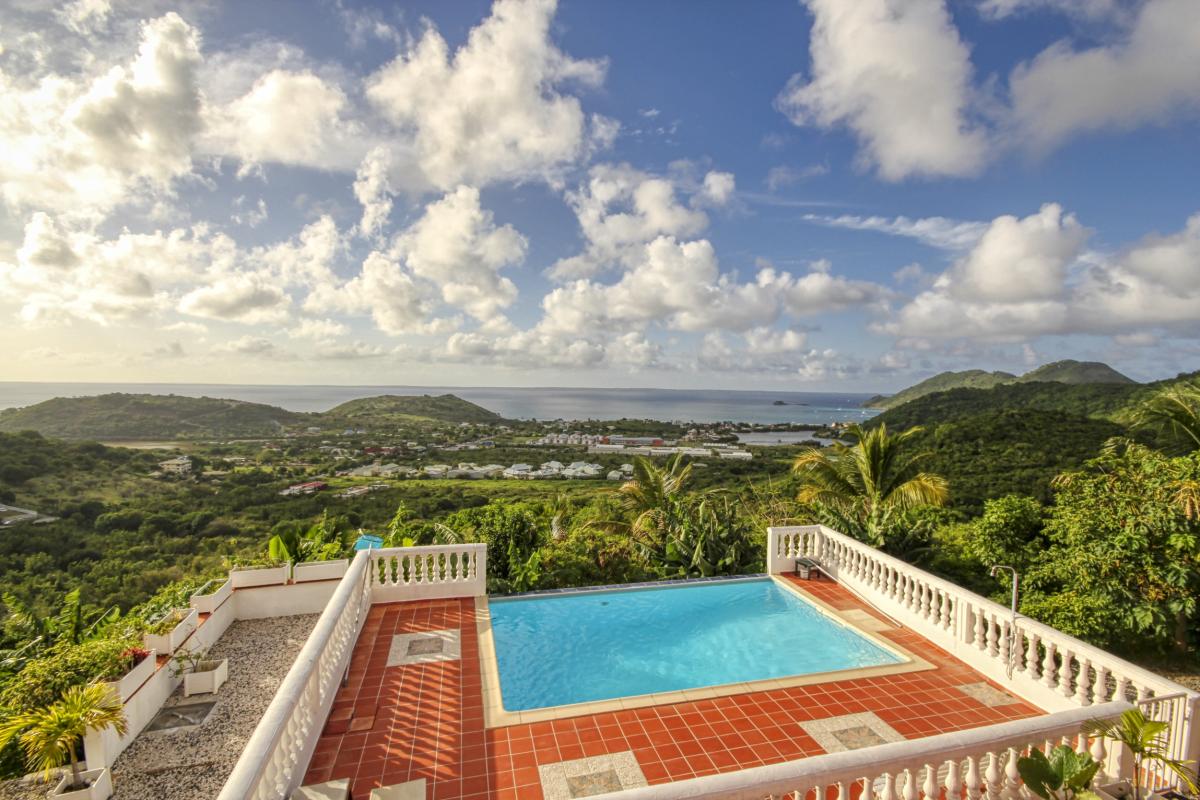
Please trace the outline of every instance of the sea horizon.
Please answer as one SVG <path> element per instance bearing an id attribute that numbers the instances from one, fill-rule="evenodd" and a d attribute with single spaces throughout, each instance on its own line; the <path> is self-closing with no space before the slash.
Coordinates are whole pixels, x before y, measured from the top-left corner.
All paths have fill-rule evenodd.
<path id="1" fill-rule="evenodd" d="M 81 397 L 121 392 L 229 399 L 267 404 L 298 412 L 321 412 L 350 400 L 385 394 L 453 394 L 511 419 L 570 420 L 637 418 L 662 421 L 705 422 L 730 421 L 763 424 L 823 425 L 867 419 L 877 412 L 861 406 L 873 393 L 727 389 L 551 387 L 435 386 L 380 384 L 283 384 L 0 381 L 0 409 L 24 407 L 58 397 Z"/>

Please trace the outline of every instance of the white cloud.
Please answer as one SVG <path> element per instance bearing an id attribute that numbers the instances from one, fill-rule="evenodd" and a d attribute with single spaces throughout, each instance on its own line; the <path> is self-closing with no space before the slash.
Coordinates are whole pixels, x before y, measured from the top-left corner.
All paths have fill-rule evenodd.
<path id="1" fill-rule="evenodd" d="M 578 218 L 586 244 L 584 253 L 556 262 L 550 273 L 557 278 L 575 278 L 588 276 L 639 257 L 644 245 L 658 236 L 690 237 L 703 231 L 709 225 L 706 213 L 679 202 L 677 182 L 669 178 L 654 175 L 635 169 L 627 164 L 595 166 L 590 170 L 587 183 L 565 196 Z M 713 178 L 715 192 L 732 192 L 733 176 L 729 174 L 727 182 L 723 177 Z M 708 173 L 721 177 L 728 173 Z"/>
<path id="2" fill-rule="evenodd" d="M 710 171 L 705 176 L 699 196 L 704 202 L 714 205 L 721 206 L 727 204 L 734 194 L 735 188 L 735 177 L 732 173 L 715 171 Z"/>
<path id="3" fill-rule="evenodd" d="M 318 340 L 331 339 L 348 333 L 348 327 L 342 323 L 329 319 L 303 318 L 295 326 L 287 331 L 287 335 L 291 338 Z"/>
<path id="4" fill-rule="evenodd" d="M 1116 0 L 982 0 L 979 6 L 980 13 L 986 18 L 997 20 L 1018 14 L 1037 11 L 1052 11 L 1091 20 L 1101 19 L 1118 13 L 1122 8 Z"/>
<path id="5" fill-rule="evenodd" d="M 829 166 L 822 164 L 812 164 L 801 168 L 784 165 L 777 165 L 770 168 L 765 179 L 766 185 L 769 191 L 774 192 L 812 178 L 821 176 L 829 173 Z"/>
<path id="6" fill-rule="evenodd" d="M 564 285 L 542 298 L 544 316 L 538 328 L 557 335 L 580 336 L 599 329 L 638 330 L 653 324 L 674 331 L 747 330 L 772 324 L 783 313 L 801 316 L 879 303 L 888 293 L 876 284 L 849 280 L 819 270 L 797 277 L 769 266 L 759 269 L 753 280 L 740 284 L 732 274 L 721 273 L 714 248 L 707 240 L 680 242 L 670 236 L 662 236 L 643 246 L 621 278 L 611 285 L 583 279 Z"/>
<path id="7" fill-rule="evenodd" d="M 931 217 L 915 219 L 903 216 L 893 217 L 844 215 L 836 216 L 805 214 L 803 220 L 817 224 L 853 230 L 871 231 L 912 238 L 936 248 L 954 251 L 967 249 L 974 246 L 988 229 L 988 223 L 958 220 L 942 217 Z"/>
<path id="8" fill-rule="evenodd" d="M 105 28 L 112 13 L 112 8 L 109 0 L 73 0 L 55 11 L 55 15 L 62 24 L 74 32 L 81 35 L 88 35 Z"/>
<path id="9" fill-rule="evenodd" d="M 212 284 L 193 289 L 180 299 L 177 310 L 189 315 L 205 318 L 243 322 L 249 324 L 280 321 L 286 317 L 291 298 L 277 285 L 261 277 L 247 274 L 240 274 L 220 278 Z"/>
<path id="10" fill-rule="evenodd" d="M 428 205 L 422 217 L 395 239 L 393 249 L 415 276 L 427 280 L 439 288 L 443 302 L 461 309 L 482 322 L 488 322 L 516 299 L 517 289 L 510 279 L 500 275 L 501 269 L 522 262 L 528 243 L 511 225 L 496 226 L 491 212 L 481 208 L 478 189 L 460 186 L 439 200 Z"/>
<path id="11" fill-rule="evenodd" d="M 968 49 L 959 37 L 942 0 L 804 0 L 814 16 L 810 45 L 812 76 L 794 75 L 777 100 L 778 107 L 797 125 L 815 125 L 828 128 L 846 124 L 862 142 L 861 163 L 875 168 L 886 181 L 916 176 L 967 176 L 979 173 L 987 157 L 987 136 L 969 119 L 971 68 Z"/>
<path id="12" fill-rule="evenodd" d="M 232 155 L 249 165 L 265 162 L 339 169 L 353 169 L 363 155 L 365 136 L 360 126 L 347 116 L 347 99 L 343 91 L 310 71 L 295 72 L 275 69 L 259 77 L 247 93 L 228 104 L 210 110 L 204 146 L 209 152 Z"/>
<path id="13" fill-rule="evenodd" d="M 377 146 L 367 153 L 358 168 L 353 186 L 355 197 L 363 207 L 363 213 L 359 227 L 360 233 L 365 236 L 374 236 L 380 234 L 386 225 L 393 207 L 392 190 L 389 176 L 390 158 L 388 148 L 381 146 Z"/>
<path id="14" fill-rule="evenodd" d="M 995 218 L 974 249 L 948 273 L 940 288 L 946 288 L 956 297 L 970 301 L 1014 303 L 1056 299 L 1062 296 L 1068 268 L 1080 255 L 1088 233 L 1072 215 L 1064 215 L 1058 204 L 1045 204 L 1038 213 L 1021 219 L 1008 215 Z"/>
<path id="15" fill-rule="evenodd" d="M 1014 133 L 1032 148 L 1044 150 L 1055 146 L 1074 134 L 1105 129 L 1126 130 L 1148 124 L 1164 122 L 1173 117 L 1200 109 L 1200 3 L 1192 0 L 1146 0 L 1127 35 L 1115 43 L 1075 51 L 1066 41 L 1051 46 L 1031 61 L 1017 66 L 1010 78 Z"/>
<path id="16" fill-rule="evenodd" d="M 202 124 L 197 76 L 200 59 L 198 32 L 176 13 L 142 23 L 139 51 L 130 63 L 114 67 L 90 79 L 48 74 L 26 82 L 0 71 L 0 149 L 6 154 L 0 162 L 0 183 L 4 200 L 11 208 L 44 208 L 94 220 L 143 191 L 168 192 L 173 181 L 192 172 L 191 145 Z"/>
<path id="17" fill-rule="evenodd" d="M 258 357 L 284 357 L 285 355 L 276 345 L 266 338 L 248 334 L 236 339 L 220 344 L 213 348 L 214 353 L 224 354 L 244 355 Z"/>
<path id="18" fill-rule="evenodd" d="M 977 247 L 887 320 L 873 327 L 877 331 L 914 339 L 970 340 L 1026 342 L 1044 335 L 1115 335 L 1130 343 L 1147 339 L 1154 330 L 1194 331 L 1200 300 L 1200 213 L 1189 219 L 1183 230 L 1171 235 L 1149 237 L 1120 253 L 1109 255 L 1082 251 L 1087 232 L 1071 215 L 1064 215 L 1058 207 L 1049 203 L 1037 214 L 1022 219 L 999 217 Z"/>
<path id="19" fill-rule="evenodd" d="M 496 0 L 490 16 L 471 31 L 465 44 L 453 54 L 439 31 L 429 26 L 416 43 L 368 79 L 366 95 L 380 113 L 412 141 L 412 156 L 430 186 L 447 191 L 462 183 L 482 185 L 499 180 L 555 179 L 561 169 L 586 157 L 593 147 L 610 143 L 615 132 L 612 121 L 596 118 L 588 120 L 577 98 L 561 92 L 565 86 L 598 87 L 604 80 L 606 65 L 603 61 L 574 59 L 561 52 L 549 38 L 556 3 L 552 0 Z"/>
<path id="20" fill-rule="evenodd" d="M 726 373 L 773 374 L 791 376 L 803 380 L 818 380 L 830 377 L 843 377 L 859 371 L 861 367 L 856 360 L 844 357 L 832 349 L 805 349 L 803 335 L 792 332 L 775 332 L 762 329 L 747 333 L 744 347 L 739 347 L 726 335 L 716 332 L 707 333 L 703 338 L 695 360 L 700 369 Z"/>

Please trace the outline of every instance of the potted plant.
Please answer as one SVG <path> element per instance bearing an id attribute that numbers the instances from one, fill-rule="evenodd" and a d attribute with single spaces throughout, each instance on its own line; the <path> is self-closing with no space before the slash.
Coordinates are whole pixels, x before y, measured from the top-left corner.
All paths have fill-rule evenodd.
<path id="1" fill-rule="evenodd" d="M 230 580 L 233 589 L 285 584 L 290 576 L 290 564 L 285 561 L 281 561 L 270 558 L 236 562 L 230 572 Z"/>
<path id="2" fill-rule="evenodd" d="M 102 683 L 67 688 L 60 700 L 50 706 L 14 716 L 0 726 L 0 749 L 14 739 L 18 740 L 29 763 L 36 766 L 49 781 L 54 772 L 69 762 L 71 771 L 64 775 L 50 796 L 67 800 L 105 800 L 112 795 L 111 776 L 107 768 L 81 770 L 77 751 L 87 733 L 113 727 L 120 736 L 128 730 L 123 706 Z"/>
<path id="3" fill-rule="evenodd" d="M 183 677 L 185 698 L 194 694 L 209 693 L 215 694 L 228 678 L 228 659 L 209 659 L 205 651 L 180 651 L 173 657 L 175 674 Z"/>
<path id="4" fill-rule="evenodd" d="M 197 589 L 191 596 L 189 600 L 190 606 L 200 613 L 213 613 L 232 593 L 232 582 L 226 577 L 209 580 Z"/>
<path id="5" fill-rule="evenodd" d="M 198 612 L 194 609 L 171 609 L 150 624 L 144 635 L 145 647 L 169 655 L 173 654 L 196 629 L 198 622 Z"/>
<path id="6" fill-rule="evenodd" d="M 112 689 L 121 701 L 125 701 L 150 678 L 156 667 L 155 650 L 138 647 L 128 647 L 120 655 L 120 659 L 101 677 Z"/>
<path id="7" fill-rule="evenodd" d="M 1149 763 L 1157 763 L 1167 772 L 1175 775 L 1186 790 L 1194 795 L 1199 791 L 1196 772 L 1188 767 L 1186 763 L 1170 756 L 1163 738 L 1169 727 L 1167 722 L 1149 719 L 1139 708 L 1126 710 L 1117 720 L 1092 720 L 1085 724 L 1083 732 L 1091 737 L 1101 737 L 1120 744 L 1129 752 L 1133 761 L 1133 782 L 1120 782 L 1098 787 L 1098 792 L 1103 798 L 1140 800 L 1143 795 L 1142 778 Z"/>

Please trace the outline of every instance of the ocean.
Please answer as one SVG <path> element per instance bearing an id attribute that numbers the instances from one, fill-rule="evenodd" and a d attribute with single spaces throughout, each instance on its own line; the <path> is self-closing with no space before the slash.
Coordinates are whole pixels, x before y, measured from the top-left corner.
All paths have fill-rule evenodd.
<path id="1" fill-rule="evenodd" d="M 300 412 L 324 411 L 349 400 L 383 394 L 453 394 L 511 419 L 568 420 L 633 418 L 666 421 L 776 423 L 823 425 L 833 422 L 851 422 L 867 419 L 877 412 L 861 407 L 869 394 L 717 390 L 456 387 L 187 384 L 125 384 L 0 382 L 0 409 L 30 405 L 57 397 L 73 397 L 119 392 L 227 398 L 273 405 Z"/>

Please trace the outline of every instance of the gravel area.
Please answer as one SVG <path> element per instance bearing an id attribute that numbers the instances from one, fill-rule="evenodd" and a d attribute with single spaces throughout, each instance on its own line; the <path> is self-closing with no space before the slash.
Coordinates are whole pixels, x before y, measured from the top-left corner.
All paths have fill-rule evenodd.
<path id="1" fill-rule="evenodd" d="M 26 779 L 17 779 L 0 782 L 0 800 L 45 800 L 52 788 L 57 785 L 58 778 L 54 778 L 48 785 L 40 780 Z"/>
<path id="2" fill-rule="evenodd" d="M 301 615 L 234 622 L 210 651 L 210 658 L 229 660 L 229 680 L 216 695 L 198 695 L 184 699 L 181 687 L 167 704 L 177 707 L 217 701 L 201 724 L 160 731 L 143 731 L 113 765 L 113 780 L 116 800 L 144 800 L 151 797 L 166 800 L 209 800 L 216 797 L 319 616 Z"/>

